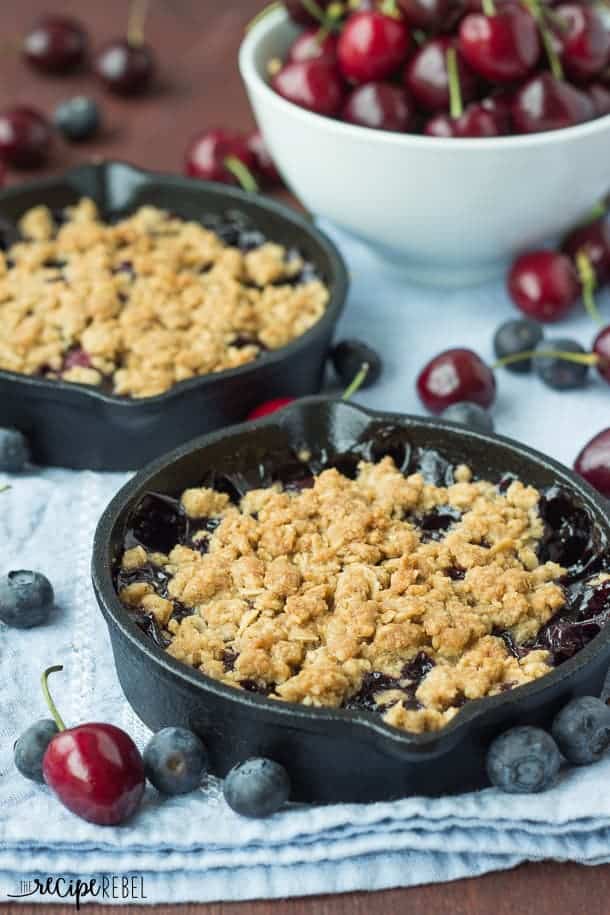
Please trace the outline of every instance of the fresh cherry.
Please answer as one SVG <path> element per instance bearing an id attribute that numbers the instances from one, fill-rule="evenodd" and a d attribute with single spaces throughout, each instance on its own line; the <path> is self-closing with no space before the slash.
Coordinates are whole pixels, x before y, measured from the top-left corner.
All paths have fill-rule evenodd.
<path id="1" fill-rule="evenodd" d="M 405 69 L 405 82 L 416 102 L 425 110 L 431 112 L 446 112 L 450 106 L 449 80 L 446 63 L 448 50 L 456 47 L 456 39 L 446 36 L 440 36 L 426 42 L 416 53 Z M 476 91 L 476 78 L 468 66 L 458 55 L 457 63 L 463 103 L 466 103 L 473 99 Z"/>
<path id="2" fill-rule="evenodd" d="M 590 99 L 584 92 L 557 78 L 548 72 L 543 72 L 526 82 L 515 94 L 512 106 L 512 119 L 518 133 L 531 133 L 566 128 L 591 119 L 594 114 L 593 104 Z"/>
<path id="3" fill-rule="evenodd" d="M 297 63 L 314 59 L 321 59 L 334 65 L 337 59 L 337 53 L 338 39 L 336 35 L 314 27 L 300 34 L 295 40 L 288 52 L 287 62 Z"/>
<path id="4" fill-rule="evenodd" d="M 531 13 L 516 3 L 502 7 L 491 15 L 471 13 L 462 20 L 459 30 L 459 49 L 462 56 L 474 71 L 487 80 L 496 83 L 509 83 L 524 79 L 534 68 L 539 58 L 541 49 L 538 26 Z"/>
<path id="5" fill-rule="evenodd" d="M 497 136 L 503 132 L 501 118 L 490 99 L 487 108 L 484 103 L 472 103 L 463 111 L 463 107 L 457 62 L 457 53 L 454 47 L 447 50 L 447 69 L 449 82 L 450 104 L 450 114 L 438 113 L 426 124 L 424 131 L 428 136 L 461 138 L 474 137 L 490 137 Z"/>
<path id="6" fill-rule="evenodd" d="M 417 380 L 417 390 L 423 404 L 432 413 L 440 414 L 450 405 L 464 401 L 476 403 L 485 408 L 490 407 L 495 400 L 496 384 L 493 372 L 480 358 L 476 353 L 469 349 L 456 348 L 445 351 L 434 358 L 424 367 Z"/>
<path id="7" fill-rule="evenodd" d="M 318 114 L 332 116 L 337 114 L 342 104 L 344 96 L 344 89 L 342 81 L 336 68 L 325 61 L 313 59 L 296 63 L 287 63 L 272 79 L 272 87 L 286 100 Z"/>
<path id="8" fill-rule="evenodd" d="M 603 328 L 598 334 L 593 343 L 592 351 L 597 357 L 596 367 L 599 374 L 606 383 L 610 384 L 610 325 Z"/>
<path id="9" fill-rule="evenodd" d="M 406 60 L 412 47 L 410 34 L 402 18 L 384 14 L 377 10 L 357 12 L 349 17 L 340 35 L 337 51 L 340 70 L 345 78 L 358 84 L 385 79 L 398 69 Z"/>
<path id="10" fill-rule="evenodd" d="M 451 31 L 466 7 L 462 0 L 398 0 L 398 4 L 409 26 L 425 31 Z"/>
<path id="11" fill-rule="evenodd" d="M 126 39 L 115 39 L 106 44 L 99 52 L 96 57 L 94 67 L 96 73 L 107 89 L 115 94 L 126 96 L 138 94 L 148 89 L 152 82 L 156 68 L 154 55 L 152 49 L 147 44 L 135 44 Z"/>
<path id="12" fill-rule="evenodd" d="M 265 186 L 269 188 L 274 188 L 282 185 L 283 181 L 273 160 L 261 132 L 257 130 L 248 135 L 246 139 L 247 146 L 254 159 L 254 166 L 256 175 L 260 177 Z"/>
<path id="13" fill-rule="evenodd" d="M 610 499 L 610 428 L 606 428 L 586 444 L 577 457 L 574 464 L 574 470 L 603 495 Z"/>
<path id="14" fill-rule="evenodd" d="M 575 3 L 567 3 L 557 6 L 553 11 L 554 35 L 556 39 L 563 68 L 570 79 L 587 81 L 601 72 L 607 64 L 610 53 L 610 34 L 594 7 Z"/>
<path id="15" fill-rule="evenodd" d="M 24 39 L 22 49 L 24 56 L 29 63 L 43 72 L 59 74 L 69 72 L 81 66 L 87 53 L 87 35 L 80 23 L 70 17 L 47 15 L 40 19 L 27 34 Z"/>
<path id="16" fill-rule="evenodd" d="M 599 82 L 595 82 L 586 87 L 586 91 L 593 106 L 595 117 L 601 117 L 610 114 L 610 89 L 606 86 Z"/>
<path id="17" fill-rule="evenodd" d="M 277 398 L 266 402 L 265 402 L 254 409 L 247 415 L 247 420 L 253 420 L 261 418 L 274 413 L 294 402 L 295 402 L 295 398 Z"/>
<path id="18" fill-rule="evenodd" d="M 395 132 L 405 132 L 413 127 L 415 120 L 415 113 L 414 108 L 408 97 L 406 90 L 399 86 L 382 82 L 371 82 L 355 88 L 348 97 L 342 111 L 343 120 L 355 124 L 366 127 Z"/>
<path id="19" fill-rule="evenodd" d="M 553 322 L 562 319 L 570 310 L 577 300 L 580 290 L 577 273 L 569 257 L 564 254 L 546 250 L 540 250 L 523 254 L 514 261 L 508 276 L 508 289 L 511 297 L 520 310 L 533 319 L 543 322 Z"/>
<path id="20" fill-rule="evenodd" d="M 34 168 L 43 165 L 48 158 L 51 146 L 52 132 L 48 121 L 43 115 L 34 109 L 26 106 L 17 106 L 0 113 L 0 157 L 9 164 L 17 168 Z"/>
<path id="21" fill-rule="evenodd" d="M 196 136 L 188 146 L 185 157 L 185 173 L 191 177 L 220 183 L 241 185 L 246 190 L 256 190 L 257 186 L 252 174 L 256 166 L 256 159 L 246 140 L 238 133 L 222 129 L 210 129 Z"/>
<path id="22" fill-rule="evenodd" d="M 124 731 L 113 725 L 101 723 L 86 723 L 67 730 L 48 692 L 47 679 L 50 673 L 62 670 L 61 666 L 49 668 L 43 675 L 43 690 L 59 732 L 49 743 L 43 758 L 43 779 L 68 809 L 82 818 L 99 825 L 118 825 L 132 816 L 139 806 L 144 792 L 145 778 L 142 758 L 134 742 Z"/>
<path id="23" fill-rule="evenodd" d="M 579 253 L 584 252 L 588 258 L 595 273 L 597 283 L 602 284 L 610 280 L 610 231 L 606 218 L 599 218 L 574 230 L 566 237 L 561 246 L 562 251 L 568 255 L 575 263 Z"/>

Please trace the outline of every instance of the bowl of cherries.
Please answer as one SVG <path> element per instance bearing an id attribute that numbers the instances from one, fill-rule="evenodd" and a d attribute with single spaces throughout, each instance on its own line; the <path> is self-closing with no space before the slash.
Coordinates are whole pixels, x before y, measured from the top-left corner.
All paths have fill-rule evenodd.
<path id="1" fill-rule="evenodd" d="M 307 208 L 360 236 L 421 281 L 464 286 L 501 273 L 511 256 L 557 235 L 579 222 L 610 187 L 610 16 L 600 7 L 583 2 L 544 0 L 288 0 L 264 11 L 249 29 L 240 51 L 240 67 L 260 128 L 283 177 Z"/>

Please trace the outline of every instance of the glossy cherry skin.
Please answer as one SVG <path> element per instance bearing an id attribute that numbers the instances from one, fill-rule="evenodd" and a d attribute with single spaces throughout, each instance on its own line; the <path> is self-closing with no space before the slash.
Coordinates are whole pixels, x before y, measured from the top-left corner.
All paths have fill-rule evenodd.
<path id="1" fill-rule="evenodd" d="M 321 59 L 334 64 L 337 59 L 338 38 L 335 34 L 323 32 L 320 28 L 314 27 L 300 34 L 293 43 L 287 55 L 287 62 L 300 62 L 315 59 Z"/>
<path id="2" fill-rule="evenodd" d="M 271 85 L 280 96 L 297 105 L 318 114 L 330 116 L 336 115 L 341 107 L 345 92 L 341 78 L 336 68 L 325 61 L 316 59 L 294 63 L 288 63 L 272 78 Z"/>
<path id="3" fill-rule="evenodd" d="M 155 75 L 156 65 L 152 49 L 146 44 L 131 44 L 127 39 L 118 39 L 110 42 L 104 46 L 96 56 L 94 67 L 97 75 L 108 90 L 115 94 L 125 96 L 138 94 L 149 88 Z"/>
<path id="4" fill-rule="evenodd" d="M 398 5 L 403 13 L 405 19 L 409 26 L 425 31 L 451 31 L 466 7 L 462 0 L 398 0 Z"/>
<path id="5" fill-rule="evenodd" d="M 603 495 L 610 499 L 610 427 L 601 432 L 586 444 L 576 459 L 574 465 L 574 470 Z"/>
<path id="6" fill-rule="evenodd" d="M 506 6 L 498 10 L 495 15 L 490 16 L 474 13 L 468 15 L 462 20 L 459 30 L 459 49 L 462 56 L 474 71 L 487 80 L 496 83 L 509 83 L 524 79 L 534 68 L 540 56 L 541 49 L 538 26 L 532 15 L 522 7 L 516 4 Z"/>
<path id="7" fill-rule="evenodd" d="M 541 250 L 527 253 L 517 258 L 511 267 L 508 277 L 508 289 L 511 297 L 519 309 L 528 316 L 540 322 L 551 323 L 562 319 L 570 310 L 579 297 L 580 289 L 576 272 L 570 258 L 563 254 L 546 250 Z"/>
<path id="8" fill-rule="evenodd" d="M 253 156 L 255 172 L 265 186 L 270 188 L 280 186 L 284 183 L 272 158 L 261 132 L 257 130 L 247 136 L 246 141 L 248 149 Z"/>
<path id="9" fill-rule="evenodd" d="M 187 149 L 185 157 L 185 172 L 188 176 L 204 180 L 228 184 L 238 185 L 239 181 L 226 165 L 226 161 L 230 156 L 239 159 L 250 171 L 254 171 L 256 167 L 256 161 L 254 155 L 245 138 L 237 133 L 222 129 L 211 129 L 203 132 L 194 138 Z"/>
<path id="10" fill-rule="evenodd" d="M 286 406 L 294 402 L 296 398 L 278 398 L 265 402 L 250 412 L 247 417 L 248 420 L 253 420 L 261 418 L 276 412 Z"/>
<path id="11" fill-rule="evenodd" d="M 119 825 L 132 816 L 140 804 L 145 788 L 144 768 L 140 754 L 132 739 L 122 730 L 110 724 L 88 723 L 60 732 L 51 740 L 43 759 L 43 773 L 45 781 L 66 807 L 81 818 L 100 825 Z"/>
<path id="12" fill-rule="evenodd" d="M 43 72 L 58 74 L 70 72 L 83 64 L 87 51 L 87 35 L 83 27 L 75 20 L 69 17 L 48 15 L 41 18 L 25 36 L 22 47 L 23 55 L 30 64 Z"/>
<path id="13" fill-rule="evenodd" d="M 0 113 L 0 157 L 7 163 L 17 168 L 35 168 L 43 165 L 48 159 L 52 141 L 52 132 L 49 122 L 41 113 L 32 108 L 25 106 L 17 106 Z"/>
<path id="14" fill-rule="evenodd" d="M 600 73 L 607 64 L 610 53 L 610 34 L 605 27 L 601 18 L 593 7 L 574 3 L 565 3 L 554 8 L 554 33 L 561 57 L 563 67 L 568 77 L 577 81 L 588 80 Z"/>
<path id="15" fill-rule="evenodd" d="M 399 86 L 388 83 L 378 82 L 371 82 L 355 88 L 348 97 L 342 110 L 342 119 L 351 123 L 370 128 L 396 132 L 405 132 L 411 129 L 415 123 L 415 113 L 413 104 L 409 100 L 406 90 Z"/>
<path id="16" fill-rule="evenodd" d="M 564 81 L 558 80 L 548 72 L 543 72 L 529 80 L 515 94 L 512 106 L 512 118 L 516 131 L 520 133 L 531 133 L 566 128 L 591 119 L 595 112 L 590 98 L 583 92 Z"/>
<path id="17" fill-rule="evenodd" d="M 594 353 L 598 356 L 599 360 L 596 367 L 599 374 L 606 383 L 610 384 L 610 326 L 605 326 L 598 334 L 594 341 L 592 349 Z"/>
<path id="18" fill-rule="evenodd" d="M 306 26 L 311 26 L 316 24 L 320 25 L 319 20 L 307 10 L 300 0 L 284 0 L 284 5 L 290 16 L 295 23 Z M 334 0 L 317 0 L 318 6 L 324 14 Z"/>
<path id="19" fill-rule="evenodd" d="M 595 82 L 586 87 L 587 94 L 592 103 L 595 117 L 601 117 L 610 114 L 610 89 L 606 86 L 599 82 Z"/>
<path id="20" fill-rule="evenodd" d="M 574 230 L 564 239 L 561 248 L 576 263 L 577 254 L 584 251 L 595 271 L 596 279 L 599 284 L 606 283 L 610 278 L 610 230 L 606 218 L 601 218 Z"/>
<path id="21" fill-rule="evenodd" d="M 468 349 L 457 348 L 447 350 L 434 358 L 424 367 L 417 380 L 417 391 L 424 406 L 432 413 L 439 414 L 452 404 L 464 401 L 476 403 L 485 408 L 489 407 L 494 403 L 496 392 L 496 382 L 493 372 L 480 358 L 476 353 Z"/>
<path id="22" fill-rule="evenodd" d="M 462 138 L 477 137 L 481 138 L 499 136 L 504 134 L 508 131 L 502 128 L 502 121 L 496 112 L 485 107 L 483 103 L 473 103 L 468 106 L 460 117 L 454 118 L 447 114 L 441 113 L 432 117 L 425 127 L 424 132 L 427 136 Z"/>
<path id="23" fill-rule="evenodd" d="M 412 48 L 410 33 L 402 20 L 385 15 L 376 10 L 355 13 L 349 17 L 340 35 L 337 51 L 339 67 L 345 79 L 359 84 L 386 79 L 405 62 Z"/>
<path id="24" fill-rule="evenodd" d="M 405 69 L 405 83 L 414 99 L 425 111 L 434 112 L 447 111 L 449 107 L 449 93 L 446 60 L 447 50 L 451 47 L 456 47 L 456 40 L 444 35 L 426 42 L 416 53 Z M 458 68 L 462 98 L 465 103 L 473 99 L 476 91 L 476 78 L 466 63 L 458 55 Z"/>

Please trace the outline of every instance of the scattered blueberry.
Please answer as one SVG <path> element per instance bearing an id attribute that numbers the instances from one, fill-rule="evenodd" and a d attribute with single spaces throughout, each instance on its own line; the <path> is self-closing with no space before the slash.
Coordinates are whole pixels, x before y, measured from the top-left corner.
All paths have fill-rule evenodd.
<path id="1" fill-rule="evenodd" d="M 274 761 L 264 758 L 253 758 L 235 766 L 226 776 L 223 787 L 223 791 L 226 802 L 234 811 L 243 816 L 254 818 L 264 818 L 276 813 L 288 801 L 290 794 L 290 779 L 284 767 Z"/>
<path id="2" fill-rule="evenodd" d="M 378 353 L 366 344 L 357 340 L 349 339 L 337 343 L 331 350 L 330 357 L 334 368 L 339 378 L 346 386 L 352 383 L 365 364 L 369 366 L 368 373 L 360 388 L 366 388 L 372 386 L 379 378 L 382 372 L 382 360 Z"/>
<path id="3" fill-rule="evenodd" d="M 30 451 L 26 438 L 19 430 L 11 428 L 0 428 L 0 471 L 8 472 L 12 473 L 21 471 L 30 459 Z"/>
<path id="4" fill-rule="evenodd" d="M 610 709 L 601 699 L 593 697 L 580 697 L 569 702 L 555 718 L 552 728 L 552 734 L 559 748 L 568 761 L 575 765 L 584 765 L 598 761 L 610 746 Z"/>
<path id="5" fill-rule="evenodd" d="M 52 586 L 46 577 L 39 572 L 21 571 L 11 571 L 0 579 L 0 620 L 10 626 L 21 629 L 31 628 L 46 623 L 49 617 L 54 601 L 54 594 Z"/>
<path id="6" fill-rule="evenodd" d="M 453 404 L 443 411 L 440 417 L 460 424 L 474 431 L 485 433 L 492 433 L 494 430 L 494 422 L 489 412 L 477 404 L 466 402 L 461 402 Z"/>
<path id="7" fill-rule="evenodd" d="M 542 327 L 537 323 L 531 320 L 525 319 L 521 320 L 510 320 L 499 327 L 494 337 L 494 352 L 499 359 L 536 349 L 543 339 L 544 333 Z M 532 360 L 525 360 L 506 366 L 507 370 L 517 373 L 528 373 L 532 368 Z"/>
<path id="8" fill-rule="evenodd" d="M 508 793 L 533 793 L 545 790 L 555 781 L 561 764 L 561 757 L 556 743 L 546 731 L 532 726 L 520 726 L 507 731 L 492 742 L 487 755 L 487 772 L 492 785 Z"/>
<path id="9" fill-rule="evenodd" d="M 578 388 L 585 385 L 590 368 L 585 364 L 574 363 L 558 357 L 540 357 L 534 359 L 535 371 L 545 384 L 557 390 L 566 390 Z M 576 341 L 566 338 L 548 341 L 546 340 L 539 344 L 535 349 L 544 351 L 563 352 L 585 354 L 585 349 Z"/>
<path id="10" fill-rule="evenodd" d="M 55 110 L 54 119 L 55 127 L 70 141 L 80 141 L 88 139 L 96 134 L 100 125 L 100 115 L 98 105 L 93 99 L 82 96 L 77 96 L 59 104 Z"/>
<path id="11" fill-rule="evenodd" d="M 58 732 L 57 724 L 51 719 L 41 719 L 33 724 L 19 737 L 14 746 L 14 759 L 16 768 L 24 777 L 37 782 L 44 783 L 42 768 L 43 757 L 51 740 Z"/>
<path id="12" fill-rule="evenodd" d="M 198 736 L 188 729 L 175 727 L 168 727 L 158 732 L 151 738 L 144 751 L 143 758 L 146 777 L 159 792 L 169 795 L 178 795 L 190 793 L 199 787 L 208 771 L 208 756 L 206 748 Z"/>

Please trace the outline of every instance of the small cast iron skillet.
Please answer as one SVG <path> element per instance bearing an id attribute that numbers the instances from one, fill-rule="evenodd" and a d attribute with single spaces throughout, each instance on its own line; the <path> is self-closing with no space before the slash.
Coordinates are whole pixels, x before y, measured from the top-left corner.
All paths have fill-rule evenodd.
<path id="1" fill-rule="evenodd" d="M 332 293 L 325 315 L 307 333 L 281 349 L 263 355 L 254 362 L 235 369 L 191 379 L 178 384 L 162 395 L 143 399 L 120 398 L 86 386 L 0 371 L 0 426 L 16 426 L 28 436 L 36 463 L 81 469 L 110 470 L 136 469 L 160 454 L 198 435 L 242 420 L 255 405 L 278 396 L 298 397 L 319 391 L 328 349 L 347 295 L 348 281 L 344 262 L 332 242 L 300 214 L 270 199 L 224 186 L 180 177 L 143 171 L 121 162 L 108 162 L 76 168 L 60 176 L 27 183 L 0 193 L 0 243 L 7 247 L 17 239 L 16 223 L 25 211 L 42 203 L 54 210 L 76 203 L 83 195 L 94 199 L 106 220 L 125 215 L 148 203 L 190 220 L 237 213 L 269 239 L 300 250 Z"/>
<path id="2" fill-rule="evenodd" d="M 555 713 L 574 695 L 599 695 L 610 661 L 610 627 L 605 628 L 580 652 L 541 680 L 490 698 L 467 703 L 451 723 L 440 732 L 418 735 L 404 733 L 363 712 L 311 708 L 272 700 L 228 687 L 171 658 L 143 633 L 120 604 L 113 583 L 113 574 L 133 512 L 148 491 L 178 496 L 186 487 L 200 485 L 207 471 L 250 469 L 268 455 L 307 445 L 314 453 L 324 449 L 329 457 L 347 450 L 379 423 L 397 424 L 409 445 L 437 450 L 453 463 L 467 462 L 480 477 L 497 481 L 508 472 L 541 489 L 557 484 L 567 488 L 596 525 L 602 547 L 610 543 L 609 505 L 582 480 L 558 463 L 510 439 L 473 433 L 448 422 L 372 412 L 347 404 L 319 398 L 308 398 L 271 417 L 200 438 L 149 465 L 121 490 L 102 516 L 95 537 L 92 572 L 95 593 L 109 629 L 118 674 L 125 695 L 140 718 L 153 730 L 172 725 L 188 726 L 202 736 L 210 750 L 213 770 L 222 776 L 237 762 L 259 754 L 282 762 L 292 775 L 295 800 L 319 802 L 370 801 L 419 794 L 433 795 L 476 789 L 486 784 L 484 759 L 491 738 L 515 724 L 549 725 Z"/>

